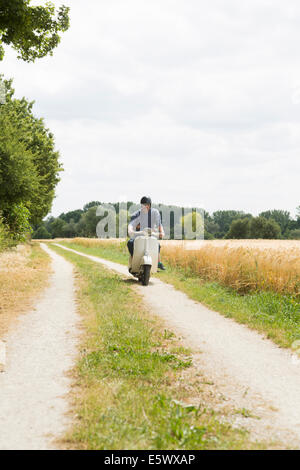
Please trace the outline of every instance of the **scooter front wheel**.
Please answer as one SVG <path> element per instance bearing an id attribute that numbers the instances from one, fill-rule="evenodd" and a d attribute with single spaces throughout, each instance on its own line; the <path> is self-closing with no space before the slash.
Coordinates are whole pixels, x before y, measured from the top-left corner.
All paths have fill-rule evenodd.
<path id="1" fill-rule="evenodd" d="M 147 286 L 149 284 L 151 268 L 151 265 L 144 265 L 143 267 L 142 284 L 142 285 Z"/>

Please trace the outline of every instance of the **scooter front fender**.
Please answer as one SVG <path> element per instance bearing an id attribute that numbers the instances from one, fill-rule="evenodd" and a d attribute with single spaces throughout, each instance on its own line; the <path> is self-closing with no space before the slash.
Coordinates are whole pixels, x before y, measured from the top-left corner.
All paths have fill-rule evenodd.
<path id="1" fill-rule="evenodd" d="M 142 264 L 144 265 L 148 265 L 152 266 L 152 260 L 151 256 L 145 256 L 147 255 L 143 256 L 143 260 Z"/>

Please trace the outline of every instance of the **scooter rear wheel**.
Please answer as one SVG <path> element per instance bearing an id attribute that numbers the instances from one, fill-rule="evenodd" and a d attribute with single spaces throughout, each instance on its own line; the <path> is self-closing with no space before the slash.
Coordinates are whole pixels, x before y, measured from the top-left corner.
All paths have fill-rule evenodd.
<path id="1" fill-rule="evenodd" d="M 151 268 L 151 265 L 144 265 L 143 267 L 142 284 L 142 285 L 147 286 L 149 284 Z"/>

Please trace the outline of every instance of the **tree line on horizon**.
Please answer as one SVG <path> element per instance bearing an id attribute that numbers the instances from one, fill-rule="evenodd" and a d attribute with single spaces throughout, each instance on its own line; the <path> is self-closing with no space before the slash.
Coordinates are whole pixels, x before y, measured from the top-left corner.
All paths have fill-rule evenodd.
<path id="1" fill-rule="evenodd" d="M 300 239 L 300 205 L 297 209 L 297 214 L 295 218 L 291 217 L 290 212 L 282 210 L 275 209 L 262 212 L 256 217 L 249 213 L 235 210 L 220 210 L 216 211 L 211 214 L 204 210 L 204 238 L 209 240 L 216 239 Z M 96 238 L 96 227 L 101 218 L 96 215 L 97 207 L 102 204 L 98 201 L 93 201 L 88 203 L 81 209 L 73 210 L 65 213 L 61 213 L 58 217 L 51 216 L 42 222 L 34 226 L 33 239 L 42 239 L 65 238 L 83 237 Z M 117 236 L 118 232 L 119 203 L 109 203 L 115 207 L 117 218 Z M 170 239 L 174 239 L 174 226 L 171 221 Z M 129 209 L 133 202 L 127 202 L 127 208 Z M 164 207 L 163 203 L 158 205 L 160 208 Z"/>

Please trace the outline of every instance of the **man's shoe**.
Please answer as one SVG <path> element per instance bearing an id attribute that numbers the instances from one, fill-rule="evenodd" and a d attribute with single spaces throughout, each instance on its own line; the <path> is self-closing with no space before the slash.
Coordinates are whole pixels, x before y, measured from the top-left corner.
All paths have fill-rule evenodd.
<path id="1" fill-rule="evenodd" d="M 166 269 L 162 263 L 160 261 L 158 264 L 158 268 L 162 270 L 166 270 Z"/>

